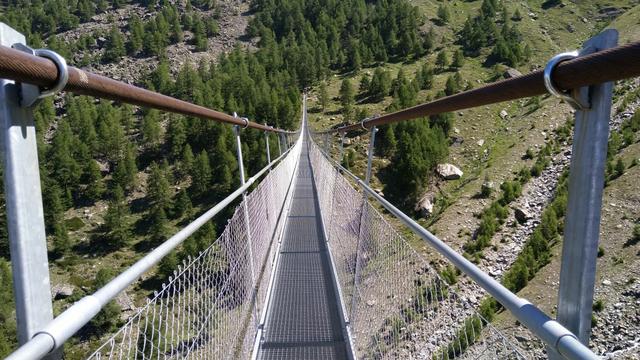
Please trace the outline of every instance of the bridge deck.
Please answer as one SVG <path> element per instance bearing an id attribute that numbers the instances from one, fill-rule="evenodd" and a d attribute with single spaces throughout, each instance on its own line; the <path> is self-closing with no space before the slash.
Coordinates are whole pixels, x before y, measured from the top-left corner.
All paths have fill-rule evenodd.
<path id="1" fill-rule="evenodd" d="M 292 202 L 280 251 L 280 256 L 264 330 L 264 336 L 258 354 L 258 359 L 347 359 L 346 347 L 338 311 L 336 292 L 333 282 L 327 247 L 322 232 L 318 211 L 317 196 L 315 192 L 306 141 L 303 145 Z"/>

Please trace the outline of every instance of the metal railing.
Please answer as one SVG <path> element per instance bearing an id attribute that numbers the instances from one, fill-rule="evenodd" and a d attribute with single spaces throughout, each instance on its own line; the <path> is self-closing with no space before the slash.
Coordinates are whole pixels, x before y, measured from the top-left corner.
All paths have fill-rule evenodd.
<path id="1" fill-rule="evenodd" d="M 404 239 L 367 200 L 368 195 L 375 193 L 366 183 L 330 161 L 314 142 L 310 142 L 310 155 L 320 206 L 320 210 L 340 292 L 351 342 L 356 358 L 375 359 L 419 358 L 450 359 L 467 356 L 484 359 L 526 359 L 525 355 L 477 312 L 471 302 L 460 295 L 452 285 L 443 279 L 435 268 Z M 356 179 L 364 194 L 352 187 L 341 171 Z M 394 207 L 394 216 L 409 218 Z M 459 264 L 460 255 L 456 253 L 454 264 Z M 390 204 L 376 194 L 376 200 Z M 465 351 L 474 343 L 473 351 Z"/>
<path id="2" fill-rule="evenodd" d="M 578 346 L 576 338 L 583 344 L 589 343 L 597 251 L 598 247 L 603 186 L 612 98 L 613 81 L 640 75 L 640 41 L 616 47 L 618 35 L 616 30 L 609 29 L 586 41 L 580 51 L 560 54 L 551 59 L 545 69 L 511 79 L 498 82 L 393 113 L 364 119 L 358 123 L 316 132 L 324 137 L 327 144 L 332 133 L 339 133 L 341 142 L 340 155 L 345 134 L 350 131 L 370 129 L 371 135 L 366 184 L 370 176 L 372 152 L 372 146 L 378 125 L 389 124 L 462 109 L 543 94 L 548 92 L 568 102 L 575 109 L 575 123 L 569 182 L 569 191 L 562 256 L 558 302 L 558 322 L 553 321 L 539 311 L 533 311 L 532 316 L 524 323 L 548 345 L 547 352 L 551 358 L 558 358 L 562 355 L 577 358 L 596 356 L 584 346 Z M 532 306 L 512 294 L 502 292 L 503 287 L 486 275 L 473 279 L 490 293 L 508 309 L 521 311 Z M 446 257 L 448 250 L 434 241 L 432 246 Z M 419 226 L 403 214 L 401 218 L 410 227 Z M 465 273 L 471 269 L 465 262 L 455 264 Z M 435 240 L 426 232 L 422 235 L 427 239 Z M 378 200 L 384 200 L 376 194 L 372 194 Z M 427 230 L 415 228 L 418 232 Z M 382 203 L 385 207 L 393 205 Z"/>
<path id="3" fill-rule="evenodd" d="M 247 322 L 255 325 L 265 294 L 271 268 L 264 266 L 271 251 L 269 237 L 273 235 L 286 193 L 292 177 L 300 146 L 296 139 L 299 132 L 288 131 L 250 121 L 235 114 L 229 115 L 69 66 L 62 57 L 48 50 L 33 50 L 25 45 L 25 36 L 0 22 L 0 110 L 2 121 L 2 139 L 9 237 L 18 329 L 18 339 L 21 347 L 7 358 L 12 359 L 60 358 L 58 349 L 108 303 L 217 214 L 242 195 L 242 220 L 235 213 L 232 223 L 242 224 L 243 230 L 227 230 L 221 237 L 223 243 L 230 236 L 235 236 L 237 248 L 228 248 L 228 258 L 245 256 L 247 261 L 239 265 L 240 258 L 236 258 L 236 264 L 227 266 L 224 275 L 238 272 L 246 265 L 251 272 L 250 282 L 241 277 L 244 294 L 240 306 L 253 309 L 252 320 Z M 40 98 L 52 95 L 61 90 L 112 100 L 235 125 L 238 162 L 241 175 L 241 187 L 93 294 L 80 300 L 54 319 L 52 308 L 37 147 L 32 108 Z M 241 148 L 240 129 L 248 127 L 278 134 L 280 156 L 272 162 L 268 138 L 266 142 L 268 165 L 245 182 Z M 218 253 L 210 249 L 196 258 L 183 264 L 160 292 L 143 310 L 155 311 L 158 301 L 162 305 L 168 291 L 185 291 L 196 262 L 213 260 L 208 254 Z M 180 352 L 185 350 L 183 336 L 197 336 L 188 332 L 171 339 L 181 343 Z M 247 191 L 266 173 L 266 179 L 248 196 Z M 199 328 L 210 335 L 212 322 L 208 320 Z M 221 273 L 217 281 L 228 281 Z M 140 312 L 137 316 L 138 321 L 144 317 Z M 124 332 L 131 333 L 132 326 Z M 243 248 L 239 241 L 246 241 Z M 163 316 L 170 316 L 166 310 Z M 183 303 L 191 311 L 192 307 Z"/>

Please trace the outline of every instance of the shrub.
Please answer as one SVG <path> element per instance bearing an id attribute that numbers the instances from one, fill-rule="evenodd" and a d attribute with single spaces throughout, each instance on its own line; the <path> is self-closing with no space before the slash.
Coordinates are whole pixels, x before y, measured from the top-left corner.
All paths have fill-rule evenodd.
<path id="1" fill-rule="evenodd" d="M 599 312 L 603 311 L 604 307 L 604 303 L 602 299 L 599 299 L 595 301 L 592 307 L 593 311 L 598 312 Z"/>

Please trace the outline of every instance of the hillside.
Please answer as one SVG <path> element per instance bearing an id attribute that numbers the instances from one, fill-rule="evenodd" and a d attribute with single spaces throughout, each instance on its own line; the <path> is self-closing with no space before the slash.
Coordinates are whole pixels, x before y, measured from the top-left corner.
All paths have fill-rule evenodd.
<path id="1" fill-rule="evenodd" d="M 572 1 L 567 0 L 471 1 L 399 0 L 329 2 L 209 0 L 27 1 L 9 1 L 0 18 L 26 34 L 32 47 L 49 47 L 63 54 L 71 64 L 113 78 L 281 128 L 297 128 L 302 91 L 308 91 L 310 125 L 317 130 L 404 108 L 501 79 L 508 73 L 525 73 L 540 68 L 556 53 L 575 48 L 607 26 L 618 29 L 621 43 L 640 40 L 640 1 L 634 0 Z M 55 310 L 56 314 L 97 288 L 233 190 L 239 182 L 231 127 L 84 97 L 64 95 L 40 105 L 36 113 Z M 552 315 L 556 302 L 565 179 L 563 175 L 570 160 L 572 109 L 551 96 L 491 105 L 379 129 L 372 185 L 447 243 L 476 262 L 480 267 Z M 630 125 L 640 103 L 637 79 L 616 85 L 613 128 L 630 134 L 613 140 L 601 231 L 602 255 L 599 260 L 596 297 L 604 306 L 595 314 L 592 344 L 599 354 L 638 355 L 638 281 L 638 243 L 632 234 L 640 223 L 640 200 L 635 197 L 640 148 L 638 128 Z M 229 214 L 222 214 L 135 286 L 131 287 L 65 348 L 67 359 L 80 358 L 121 324 L 167 278 L 176 264 L 210 244 L 223 229 Z M 6 230 L 0 237 L 0 298 L 7 298 L 0 315 L 0 356 L 6 355 L 15 344 L 8 264 Z M 264 134 L 251 130 L 242 133 L 246 167 L 251 175 L 266 164 Z M 346 163 L 359 176 L 365 175 L 368 133 L 347 134 Z M 495 325 L 525 347 L 537 347 L 530 334 L 521 334 L 508 314 L 497 312 Z M 555 225 L 542 236 L 546 257 L 524 265 L 518 255 L 551 223 Z M 484 293 L 462 276 L 455 284 L 474 307 L 484 304 Z M 461 179 L 444 181 L 434 171 L 438 163 L 451 163 L 463 171 Z M 431 250 L 403 229 L 417 249 L 428 255 Z M 331 150 L 337 154 L 339 138 L 331 137 Z M 270 139 L 272 153 L 279 146 L 274 135 Z M 615 167 L 621 158 L 625 168 L 619 175 Z M 516 210 L 527 215 L 524 222 L 516 217 Z"/>

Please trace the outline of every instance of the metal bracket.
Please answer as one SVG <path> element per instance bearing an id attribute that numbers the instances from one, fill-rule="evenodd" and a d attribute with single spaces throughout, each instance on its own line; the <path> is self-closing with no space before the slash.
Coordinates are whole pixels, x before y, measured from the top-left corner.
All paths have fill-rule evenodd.
<path id="1" fill-rule="evenodd" d="M 54 62 L 58 70 L 58 74 L 56 84 L 52 87 L 48 89 L 42 89 L 36 85 L 21 83 L 20 86 L 20 105 L 23 107 L 30 107 L 34 106 L 42 99 L 46 97 L 52 96 L 63 90 L 67 83 L 69 78 L 68 67 L 65 59 L 57 53 L 51 50 L 45 49 L 33 49 L 25 45 L 16 42 L 12 47 L 23 52 L 33 55 L 46 58 Z"/>
<path id="2" fill-rule="evenodd" d="M 576 110 L 587 110 L 591 108 L 591 105 L 589 101 L 585 101 L 573 90 L 562 90 L 557 88 L 552 78 L 552 74 L 556 66 L 560 63 L 564 61 L 573 59 L 579 56 L 579 51 L 573 51 L 558 54 L 551 58 L 545 67 L 544 72 L 544 84 L 548 91 L 548 92 L 566 102 Z"/>

